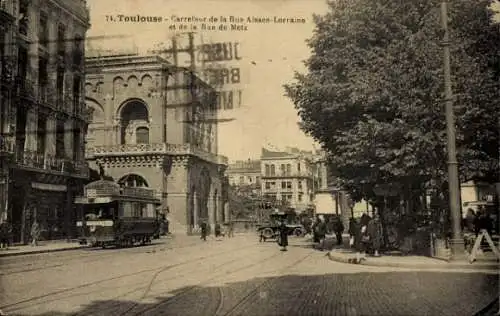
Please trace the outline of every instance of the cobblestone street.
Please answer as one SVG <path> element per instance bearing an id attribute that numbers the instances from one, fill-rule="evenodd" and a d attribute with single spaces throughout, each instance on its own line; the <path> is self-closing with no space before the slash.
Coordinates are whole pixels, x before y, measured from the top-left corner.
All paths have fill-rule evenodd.
<path id="1" fill-rule="evenodd" d="M 54 253 L 0 258 L 2 290 L 0 301 L 0 309 L 8 315 L 305 315 L 473 315 L 491 302 L 498 293 L 498 274 L 460 271 L 424 271 L 342 264 L 328 260 L 323 252 L 314 251 L 303 239 L 292 238 L 288 252 L 281 252 L 274 242 L 259 243 L 255 235 L 241 235 L 222 241 L 210 240 L 204 243 L 195 237 L 187 237 L 182 240 L 167 240 L 165 244 L 126 249 L 92 250 L 87 249 Z"/>

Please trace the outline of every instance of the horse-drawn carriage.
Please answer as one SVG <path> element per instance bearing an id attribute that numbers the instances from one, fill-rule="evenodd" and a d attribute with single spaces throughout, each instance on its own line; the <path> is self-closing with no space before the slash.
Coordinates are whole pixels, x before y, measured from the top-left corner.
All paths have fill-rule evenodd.
<path id="1" fill-rule="evenodd" d="M 275 239 L 279 237 L 280 231 L 280 223 L 285 221 L 288 231 L 288 235 L 303 236 L 305 232 L 304 227 L 300 224 L 294 224 L 293 216 L 290 215 L 290 213 L 281 211 L 276 211 L 269 215 L 269 220 L 264 223 L 260 224 L 257 230 L 260 237 L 260 241 L 265 241 L 268 239 Z"/>

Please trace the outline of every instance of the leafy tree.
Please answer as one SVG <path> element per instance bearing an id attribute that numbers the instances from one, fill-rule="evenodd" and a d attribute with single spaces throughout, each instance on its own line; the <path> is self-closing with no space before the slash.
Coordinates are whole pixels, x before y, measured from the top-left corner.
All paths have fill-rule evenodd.
<path id="1" fill-rule="evenodd" d="M 306 74 L 295 73 L 296 82 L 285 86 L 287 96 L 294 102 L 301 120 L 301 128 L 322 144 L 329 153 L 332 173 L 349 192 L 354 199 L 373 198 L 373 186 L 378 183 L 399 182 L 410 196 L 413 190 L 423 190 L 423 186 L 431 180 L 440 188 L 446 188 L 446 129 L 444 113 L 440 11 L 440 1 L 434 0 L 401 1 L 397 0 L 338 0 L 329 2 L 330 11 L 326 15 L 314 17 L 316 26 L 313 36 L 308 42 L 313 54 L 305 63 L 308 69 Z M 450 26 L 454 101 L 457 129 L 457 146 L 461 180 L 480 178 L 498 179 L 498 120 L 500 109 L 499 61 L 500 43 L 498 24 L 492 21 L 491 0 L 455 0 L 450 3 Z"/>
<path id="2" fill-rule="evenodd" d="M 255 216 L 255 212 L 257 205 L 258 200 L 253 194 L 253 186 L 230 186 L 228 192 L 228 200 L 231 211 L 234 218 L 243 219 L 250 219 Z"/>

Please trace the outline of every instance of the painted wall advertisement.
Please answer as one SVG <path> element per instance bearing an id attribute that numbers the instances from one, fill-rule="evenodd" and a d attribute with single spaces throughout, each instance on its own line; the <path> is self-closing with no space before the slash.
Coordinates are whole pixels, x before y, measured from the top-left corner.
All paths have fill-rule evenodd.
<path id="1" fill-rule="evenodd" d="M 197 75 L 210 85 L 216 90 L 217 98 L 217 108 L 220 115 L 225 116 L 224 112 L 229 112 L 244 106 L 244 95 L 243 86 L 249 83 L 249 77 L 243 66 L 243 46 L 241 42 L 237 41 L 215 41 L 209 40 L 201 34 L 194 34 L 194 56 L 191 55 L 189 50 L 190 46 L 189 37 L 187 33 L 182 33 L 175 36 L 176 48 L 178 52 L 177 59 L 177 65 L 189 68 L 191 65 L 191 58 L 194 57 L 194 63 Z M 161 44 L 161 49 L 168 51 L 172 51 L 172 39 Z M 171 53 L 164 56 L 169 61 L 173 62 L 173 55 Z"/>

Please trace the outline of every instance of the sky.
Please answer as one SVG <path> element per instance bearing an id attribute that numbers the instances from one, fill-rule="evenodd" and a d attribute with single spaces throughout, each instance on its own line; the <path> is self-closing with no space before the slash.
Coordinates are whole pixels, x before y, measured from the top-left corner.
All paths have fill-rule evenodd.
<path id="1" fill-rule="evenodd" d="M 86 0 L 90 9 L 91 27 L 87 34 L 87 47 L 121 49 L 137 47 L 141 54 L 154 47 L 156 43 L 167 42 L 177 33 L 181 46 L 186 36 L 183 31 L 169 29 L 172 24 L 186 24 L 189 28 L 194 24 L 197 28 L 195 38 L 196 44 L 224 42 L 238 43 L 238 54 L 242 59 L 225 64 L 240 68 L 241 83 L 223 87 L 242 90 L 242 102 L 239 108 L 225 111 L 221 114 L 223 118 L 230 118 L 235 120 L 220 123 L 218 132 L 219 154 L 225 155 L 232 161 L 259 157 L 262 147 L 283 149 L 287 146 L 292 146 L 307 150 L 313 150 L 313 140 L 305 135 L 298 127 L 299 118 L 293 104 L 284 94 L 283 84 L 293 82 L 293 71 L 305 72 L 303 61 L 309 57 L 310 51 L 305 41 L 312 36 L 314 25 L 312 18 L 313 13 L 322 14 L 328 9 L 325 0 L 140 0 Z M 220 17 L 265 17 L 304 18 L 307 23 L 270 23 L 264 24 L 244 23 L 248 30 L 200 30 L 202 23 L 172 23 L 172 15 L 179 17 L 218 18 L 217 22 L 205 24 L 218 28 L 221 24 Z M 141 23 L 118 21 L 120 13 L 124 16 L 162 16 L 162 22 Z M 94 36 L 128 35 L 128 38 L 109 38 L 101 41 L 91 40 Z M 231 23 L 223 23 L 229 28 Z M 109 16 L 115 17 L 111 22 Z"/>

